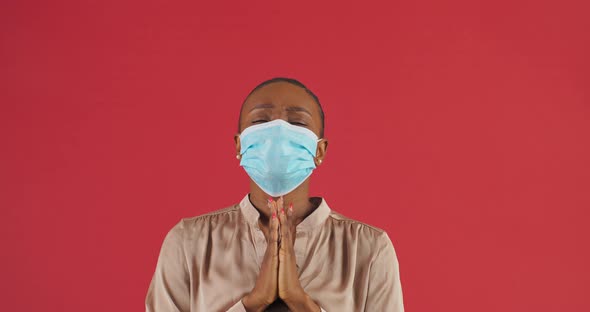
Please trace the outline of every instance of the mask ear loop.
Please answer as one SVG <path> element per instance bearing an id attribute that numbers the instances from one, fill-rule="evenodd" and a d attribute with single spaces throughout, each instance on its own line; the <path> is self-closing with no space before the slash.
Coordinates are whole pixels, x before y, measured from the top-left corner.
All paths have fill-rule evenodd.
<path id="1" fill-rule="evenodd" d="M 319 138 L 321 139 L 316 140 L 316 143 L 322 140 L 323 140 L 323 138 Z M 320 160 L 319 158 L 318 161 L 321 165 L 322 161 L 321 158 Z M 317 155 L 315 158 L 317 159 Z"/>
<path id="2" fill-rule="evenodd" d="M 236 159 L 241 160 L 242 155 L 238 153 L 236 156 Z M 240 137 L 241 140 L 241 133 L 237 135 Z"/>

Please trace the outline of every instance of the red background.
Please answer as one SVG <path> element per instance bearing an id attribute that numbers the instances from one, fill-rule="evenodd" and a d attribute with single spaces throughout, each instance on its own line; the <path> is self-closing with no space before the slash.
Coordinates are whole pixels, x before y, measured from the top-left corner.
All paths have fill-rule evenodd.
<path id="1" fill-rule="evenodd" d="M 233 140 L 241 101 L 255 84 L 276 75 L 298 78 L 318 94 L 326 112 L 326 137 L 330 140 L 326 161 L 312 176 L 312 195 L 324 196 L 333 210 L 387 230 L 398 253 L 407 311 L 590 311 L 589 290 L 590 127 L 588 6 L 581 1 L 518 1 L 407 1 L 355 2 L 217 1 L 2 1 L 0 12 L 1 35 L 0 190 L 2 251 L 0 292 L 4 311 L 141 311 L 163 237 L 178 220 L 235 204 L 248 192 L 248 177 L 235 159 Z"/>

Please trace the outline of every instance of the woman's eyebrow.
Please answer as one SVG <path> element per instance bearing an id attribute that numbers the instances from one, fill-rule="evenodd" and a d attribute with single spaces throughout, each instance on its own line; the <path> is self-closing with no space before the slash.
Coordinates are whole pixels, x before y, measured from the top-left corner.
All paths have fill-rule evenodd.
<path id="1" fill-rule="evenodd" d="M 308 115 L 312 116 L 310 112 L 306 109 L 304 107 L 298 106 L 290 106 L 286 108 L 286 111 L 290 111 L 301 112 L 307 113 Z"/>
<path id="2" fill-rule="evenodd" d="M 311 116 L 313 115 L 308 111 L 308 110 L 303 107 L 299 106 L 288 106 L 285 111 L 294 112 L 301 112 L 306 113 Z M 253 107 L 250 111 L 251 112 L 257 109 L 266 109 L 275 108 L 274 104 L 270 103 L 265 103 L 261 104 L 258 104 Z"/>
<path id="3" fill-rule="evenodd" d="M 265 103 L 261 104 L 258 104 L 253 107 L 250 111 L 250 112 L 256 109 L 263 109 L 274 108 L 274 104 L 270 103 Z"/>

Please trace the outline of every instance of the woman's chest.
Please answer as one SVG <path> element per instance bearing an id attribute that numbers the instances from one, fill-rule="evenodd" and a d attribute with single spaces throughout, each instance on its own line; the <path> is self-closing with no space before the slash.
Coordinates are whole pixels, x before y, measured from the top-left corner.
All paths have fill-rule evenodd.
<path id="1" fill-rule="evenodd" d="M 368 286 L 368 263 L 360 251 L 355 248 L 343 248 L 334 244 L 324 243 L 309 240 L 300 245 L 297 251 L 297 268 L 300 284 L 306 292 L 310 296 L 327 311 L 356 311 L 363 310 Z M 264 252 L 260 257 L 260 249 L 266 250 L 266 244 L 243 240 L 221 250 L 210 250 L 201 254 L 193 254 L 189 260 L 191 291 L 191 299 L 194 307 L 193 311 L 225 311 L 232 306 L 252 290 L 258 277 L 261 268 Z M 282 302 L 277 302 L 267 311 L 288 311 Z"/>

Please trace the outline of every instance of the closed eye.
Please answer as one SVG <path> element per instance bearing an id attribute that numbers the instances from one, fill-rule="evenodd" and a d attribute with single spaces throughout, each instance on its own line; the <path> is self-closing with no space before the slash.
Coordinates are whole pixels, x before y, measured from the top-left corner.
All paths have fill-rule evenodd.
<path id="1" fill-rule="evenodd" d="M 291 124 L 299 126 L 307 127 L 308 126 L 304 123 L 298 122 L 290 122 Z M 254 124 L 268 122 L 268 120 L 264 120 L 263 119 L 259 120 L 256 120 L 252 121 L 252 124 Z"/>

